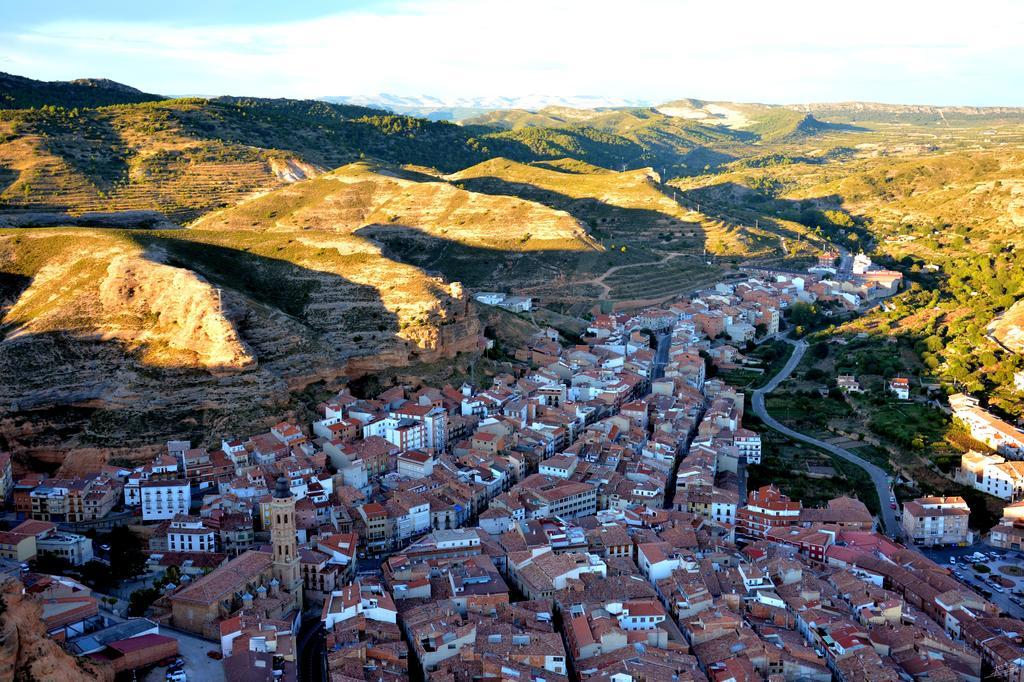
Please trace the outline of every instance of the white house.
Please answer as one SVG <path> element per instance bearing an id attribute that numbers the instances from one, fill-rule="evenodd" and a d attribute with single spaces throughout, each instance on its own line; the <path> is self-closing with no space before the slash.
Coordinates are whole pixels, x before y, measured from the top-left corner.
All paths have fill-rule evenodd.
<path id="1" fill-rule="evenodd" d="M 518 296 L 514 296 L 498 292 L 479 292 L 473 296 L 476 301 L 485 305 L 497 306 L 510 311 L 517 312 L 526 312 L 532 309 L 533 300 L 529 297 Z"/>
<path id="2" fill-rule="evenodd" d="M 183 479 L 153 480 L 144 481 L 140 484 L 142 515 L 144 521 L 155 521 L 172 519 L 178 515 L 187 515 L 191 504 L 191 494 L 189 482 Z"/>
<path id="3" fill-rule="evenodd" d="M 978 490 L 1005 500 L 1015 501 L 1024 496 L 1024 461 L 1008 461 L 1000 455 L 995 454 L 989 455 L 974 451 L 970 451 L 962 455 L 960 468 L 957 473 L 957 481 L 973 487 Z"/>
<path id="4" fill-rule="evenodd" d="M 368 619 L 380 622 L 397 623 L 397 609 L 389 594 L 378 585 L 370 585 L 363 587 L 358 581 L 339 590 L 332 591 L 323 606 L 321 620 L 326 630 L 330 631 L 336 624 L 361 615 Z"/>
<path id="5" fill-rule="evenodd" d="M 362 430 L 364 440 L 373 436 L 382 437 L 402 450 L 421 449 L 431 446 L 426 426 L 423 422 L 393 414 L 387 418 L 375 420 L 364 425 Z"/>
<path id="6" fill-rule="evenodd" d="M 398 504 L 405 512 L 395 519 L 396 535 L 397 540 L 404 540 L 431 529 L 430 510 L 429 502 L 420 497 L 421 501 Z"/>
<path id="7" fill-rule="evenodd" d="M 696 567 L 696 562 L 690 557 L 685 557 L 674 552 L 669 544 L 664 542 L 650 542 L 637 545 L 637 562 L 641 571 L 650 582 L 655 583 L 670 576 L 673 570 L 680 568 L 685 568 L 689 570 Z"/>
<path id="8" fill-rule="evenodd" d="M 666 619 L 667 615 L 661 603 L 654 599 L 629 601 L 622 605 L 622 609 L 616 614 L 618 622 L 620 628 L 626 631 L 649 630 L 654 629 Z"/>
<path id="9" fill-rule="evenodd" d="M 563 455 L 556 455 L 541 462 L 538 470 L 540 474 L 550 476 L 567 479 L 575 472 L 578 460 L 575 456 Z"/>
<path id="10" fill-rule="evenodd" d="M 910 396 L 910 383 L 909 379 L 902 377 L 895 377 L 890 380 L 889 385 L 889 390 L 895 395 L 898 400 L 909 400 Z"/>

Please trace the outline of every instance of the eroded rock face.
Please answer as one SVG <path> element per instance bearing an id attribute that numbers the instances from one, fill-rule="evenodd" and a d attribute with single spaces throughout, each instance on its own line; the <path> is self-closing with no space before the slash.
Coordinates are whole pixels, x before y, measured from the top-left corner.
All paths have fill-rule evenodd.
<path id="1" fill-rule="evenodd" d="M 171 438 L 202 440 L 228 434 L 245 434 L 268 426 L 304 403 L 295 394 L 318 382 L 333 391 L 348 378 L 376 371 L 435 361 L 478 350 L 481 328 L 466 292 L 461 287 L 402 264 L 389 264 L 374 244 L 366 243 L 367 262 L 358 268 L 336 271 L 304 254 L 337 253 L 337 246 L 310 238 L 292 258 L 309 260 L 271 279 L 274 288 L 305 286 L 310 292 L 304 306 L 288 313 L 236 289 L 215 287 L 193 269 L 169 265 L 159 245 L 147 248 L 102 231 L 35 230 L 0 238 L 0 264 L 16 272 L 26 261 L 37 265 L 21 293 L 9 294 L 0 312 L 0 449 L 11 450 L 25 463 L 88 470 L 109 459 L 129 463 L 152 455 L 152 448 Z"/>
<path id="2" fill-rule="evenodd" d="M 1015 303 L 1001 315 L 991 322 L 987 329 L 989 334 L 1008 350 L 1019 353 L 1024 352 L 1024 299 Z"/>
<path id="3" fill-rule="evenodd" d="M 156 263 L 134 256 L 120 255 L 113 258 L 98 288 L 101 310 L 97 326 L 105 338 L 115 338 L 130 346 L 146 347 L 144 358 L 151 364 L 192 365 L 211 370 L 240 369 L 255 363 L 255 357 L 239 336 L 233 324 L 225 317 L 221 294 L 193 272 Z"/>
<path id="4" fill-rule="evenodd" d="M 0 619 L 0 680 L 58 680 L 66 682 L 113 680 L 113 672 L 108 668 L 95 665 L 84 659 L 79 659 L 67 653 L 55 642 L 46 635 L 40 604 L 22 593 L 23 587 L 20 582 L 12 580 L 0 585 L 0 599 L 3 603 L 4 609 Z"/>

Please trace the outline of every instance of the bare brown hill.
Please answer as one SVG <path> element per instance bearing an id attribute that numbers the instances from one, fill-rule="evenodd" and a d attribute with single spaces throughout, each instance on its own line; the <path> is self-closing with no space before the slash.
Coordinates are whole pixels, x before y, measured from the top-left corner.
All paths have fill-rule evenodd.
<path id="1" fill-rule="evenodd" d="M 599 254 L 580 225 L 568 214 L 516 198 L 471 193 L 438 179 L 390 167 L 361 163 L 263 195 L 208 216 L 186 230 L 126 230 L 77 228 L 25 228 L 0 231 L 0 331 L 0 403 L 7 413 L 0 421 L 0 441 L 16 452 L 55 462 L 68 451 L 126 456 L 125 448 L 145 447 L 174 436 L 209 438 L 266 423 L 299 406 L 294 396 L 318 381 L 334 382 L 380 369 L 413 366 L 479 351 L 482 330 L 468 293 L 459 282 L 394 259 L 381 230 L 396 230 L 445 261 L 447 250 L 470 249 L 473 266 L 490 270 L 529 254 Z M 525 267 L 527 279 L 538 274 Z"/>

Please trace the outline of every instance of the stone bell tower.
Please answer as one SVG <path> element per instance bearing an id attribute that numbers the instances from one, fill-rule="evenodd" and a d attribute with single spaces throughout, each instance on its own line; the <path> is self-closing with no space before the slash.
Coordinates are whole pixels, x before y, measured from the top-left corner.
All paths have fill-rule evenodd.
<path id="1" fill-rule="evenodd" d="M 277 481 L 270 505 L 271 539 L 273 555 L 273 577 L 279 581 L 282 588 L 292 595 L 297 608 L 301 610 L 303 589 L 297 545 L 295 510 L 295 499 L 291 493 L 287 478 L 280 476 Z"/>

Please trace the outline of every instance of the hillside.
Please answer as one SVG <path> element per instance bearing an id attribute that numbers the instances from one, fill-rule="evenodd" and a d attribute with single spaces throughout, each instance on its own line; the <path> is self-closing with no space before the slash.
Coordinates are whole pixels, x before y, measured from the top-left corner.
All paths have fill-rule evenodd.
<path id="1" fill-rule="evenodd" d="M 0 213 L 35 211 L 79 213 L 93 211 L 157 210 L 177 221 L 186 221 L 244 198 L 355 160 L 362 156 L 455 170 L 485 158 L 465 131 L 457 126 L 383 114 L 362 108 L 313 102 L 226 99 L 222 100 L 180 100 L 83 110 L 54 109 L 0 112 Z"/>
<path id="2" fill-rule="evenodd" d="M 161 100 L 161 96 L 142 92 L 135 88 L 105 79 L 79 79 L 72 81 L 60 81 L 46 82 L 0 72 L 0 109 L 21 109 L 48 106 L 56 106 L 66 108 L 89 108 L 119 104 L 127 104 Z"/>
<path id="3" fill-rule="evenodd" d="M 951 387 L 969 390 L 1010 414 L 1020 415 L 1020 395 L 1014 386 L 1014 372 L 1024 367 L 1021 340 L 1024 336 L 1020 302 L 1024 297 L 1024 253 L 1015 245 L 1024 223 L 1024 152 L 1020 151 L 1021 127 L 1008 124 L 979 130 L 965 124 L 923 146 L 912 141 L 916 131 L 880 138 L 856 151 L 834 156 L 775 157 L 759 163 L 736 164 L 724 173 L 674 182 L 692 200 L 707 202 L 726 211 L 799 226 L 811 233 L 806 239 L 823 236 L 854 251 L 865 250 L 885 265 L 903 270 L 911 283 L 909 289 L 888 304 L 839 330 L 905 337 L 919 355 L 926 369 Z"/>
<path id="4" fill-rule="evenodd" d="M 646 248 L 659 244 L 661 248 L 696 253 L 708 252 L 742 256 L 752 255 L 759 250 L 750 233 L 702 220 L 702 216 L 685 208 L 661 187 L 661 178 L 650 168 L 624 172 L 610 172 L 563 160 L 555 164 L 530 165 L 499 158 L 466 169 L 449 177 L 454 182 L 472 191 L 518 196 L 567 211 L 589 226 L 591 233 L 606 242 Z"/>
<path id="5" fill-rule="evenodd" d="M 0 403 L 14 407 L 0 422 L 0 447 L 47 460 L 65 450 L 110 453 L 127 447 L 152 445 L 176 434 L 200 438 L 272 419 L 298 406 L 295 396 L 311 384 L 453 358 L 478 351 L 481 328 L 469 296 L 458 281 L 430 273 L 464 274 L 490 285 L 496 275 L 512 286 L 546 277 L 537 263 L 600 253 L 572 216 L 519 199 L 471 193 L 432 177 L 378 164 L 359 163 L 268 193 L 207 216 L 187 230 L 145 231 L 74 228 L 0 230 Z M 418 258 L 427 253 L 444 265 L 400 263 L 402 249 Z"/>
<path id="6" fill-rule="evenodd" d="M 801 138 L 837 131 L 855 131 L 853 127 L 824 122 L 807 113 L 776 105 L 705 102 L 698 100 L 678 100 L 649 108 L 575 109 L 567 107 L 548 107 L 536 111 L 520 110 L 498 110 L 464 121 L 464 125 L 477 125 L 512 130 L 527 128 L 570 128 L 583 126 L 606 133 L 617 135 L 642 146 L 650 157 L 666 158 L 669 153 L 683 155 L 699 146 L 732 146 L 762 142 L 796 141 Z"/>
<path id="7" fill-rule="evenodd" d="M 388 114 L 361 107 L 312 101 L 221 98 L 214 100 L 186 99 L 87 109 L 48 108 L 31 110 L 0 111 L 0 221 L 13 213 L 69 214 L 61 222 L 88 223 L 78 216 L 92 212 L 157 211 L 173 222 L 189 222 L 212 210 L 235 204 L 239 200 L 362 158 L 423 166 L 450 173 L 499 155 L 522 161 L 553 160 L 569 157 L 608 168 L 635 167 L 650 164 L 702 163 L 722 158 L 698 146 L 714 141 L 714 136 L 639 126 L 624 134 L 612 130 L 631 126 L 603 123 L 611 132 L 591 127 L 496 130 L 475 126 L 465 127 Z"/>

